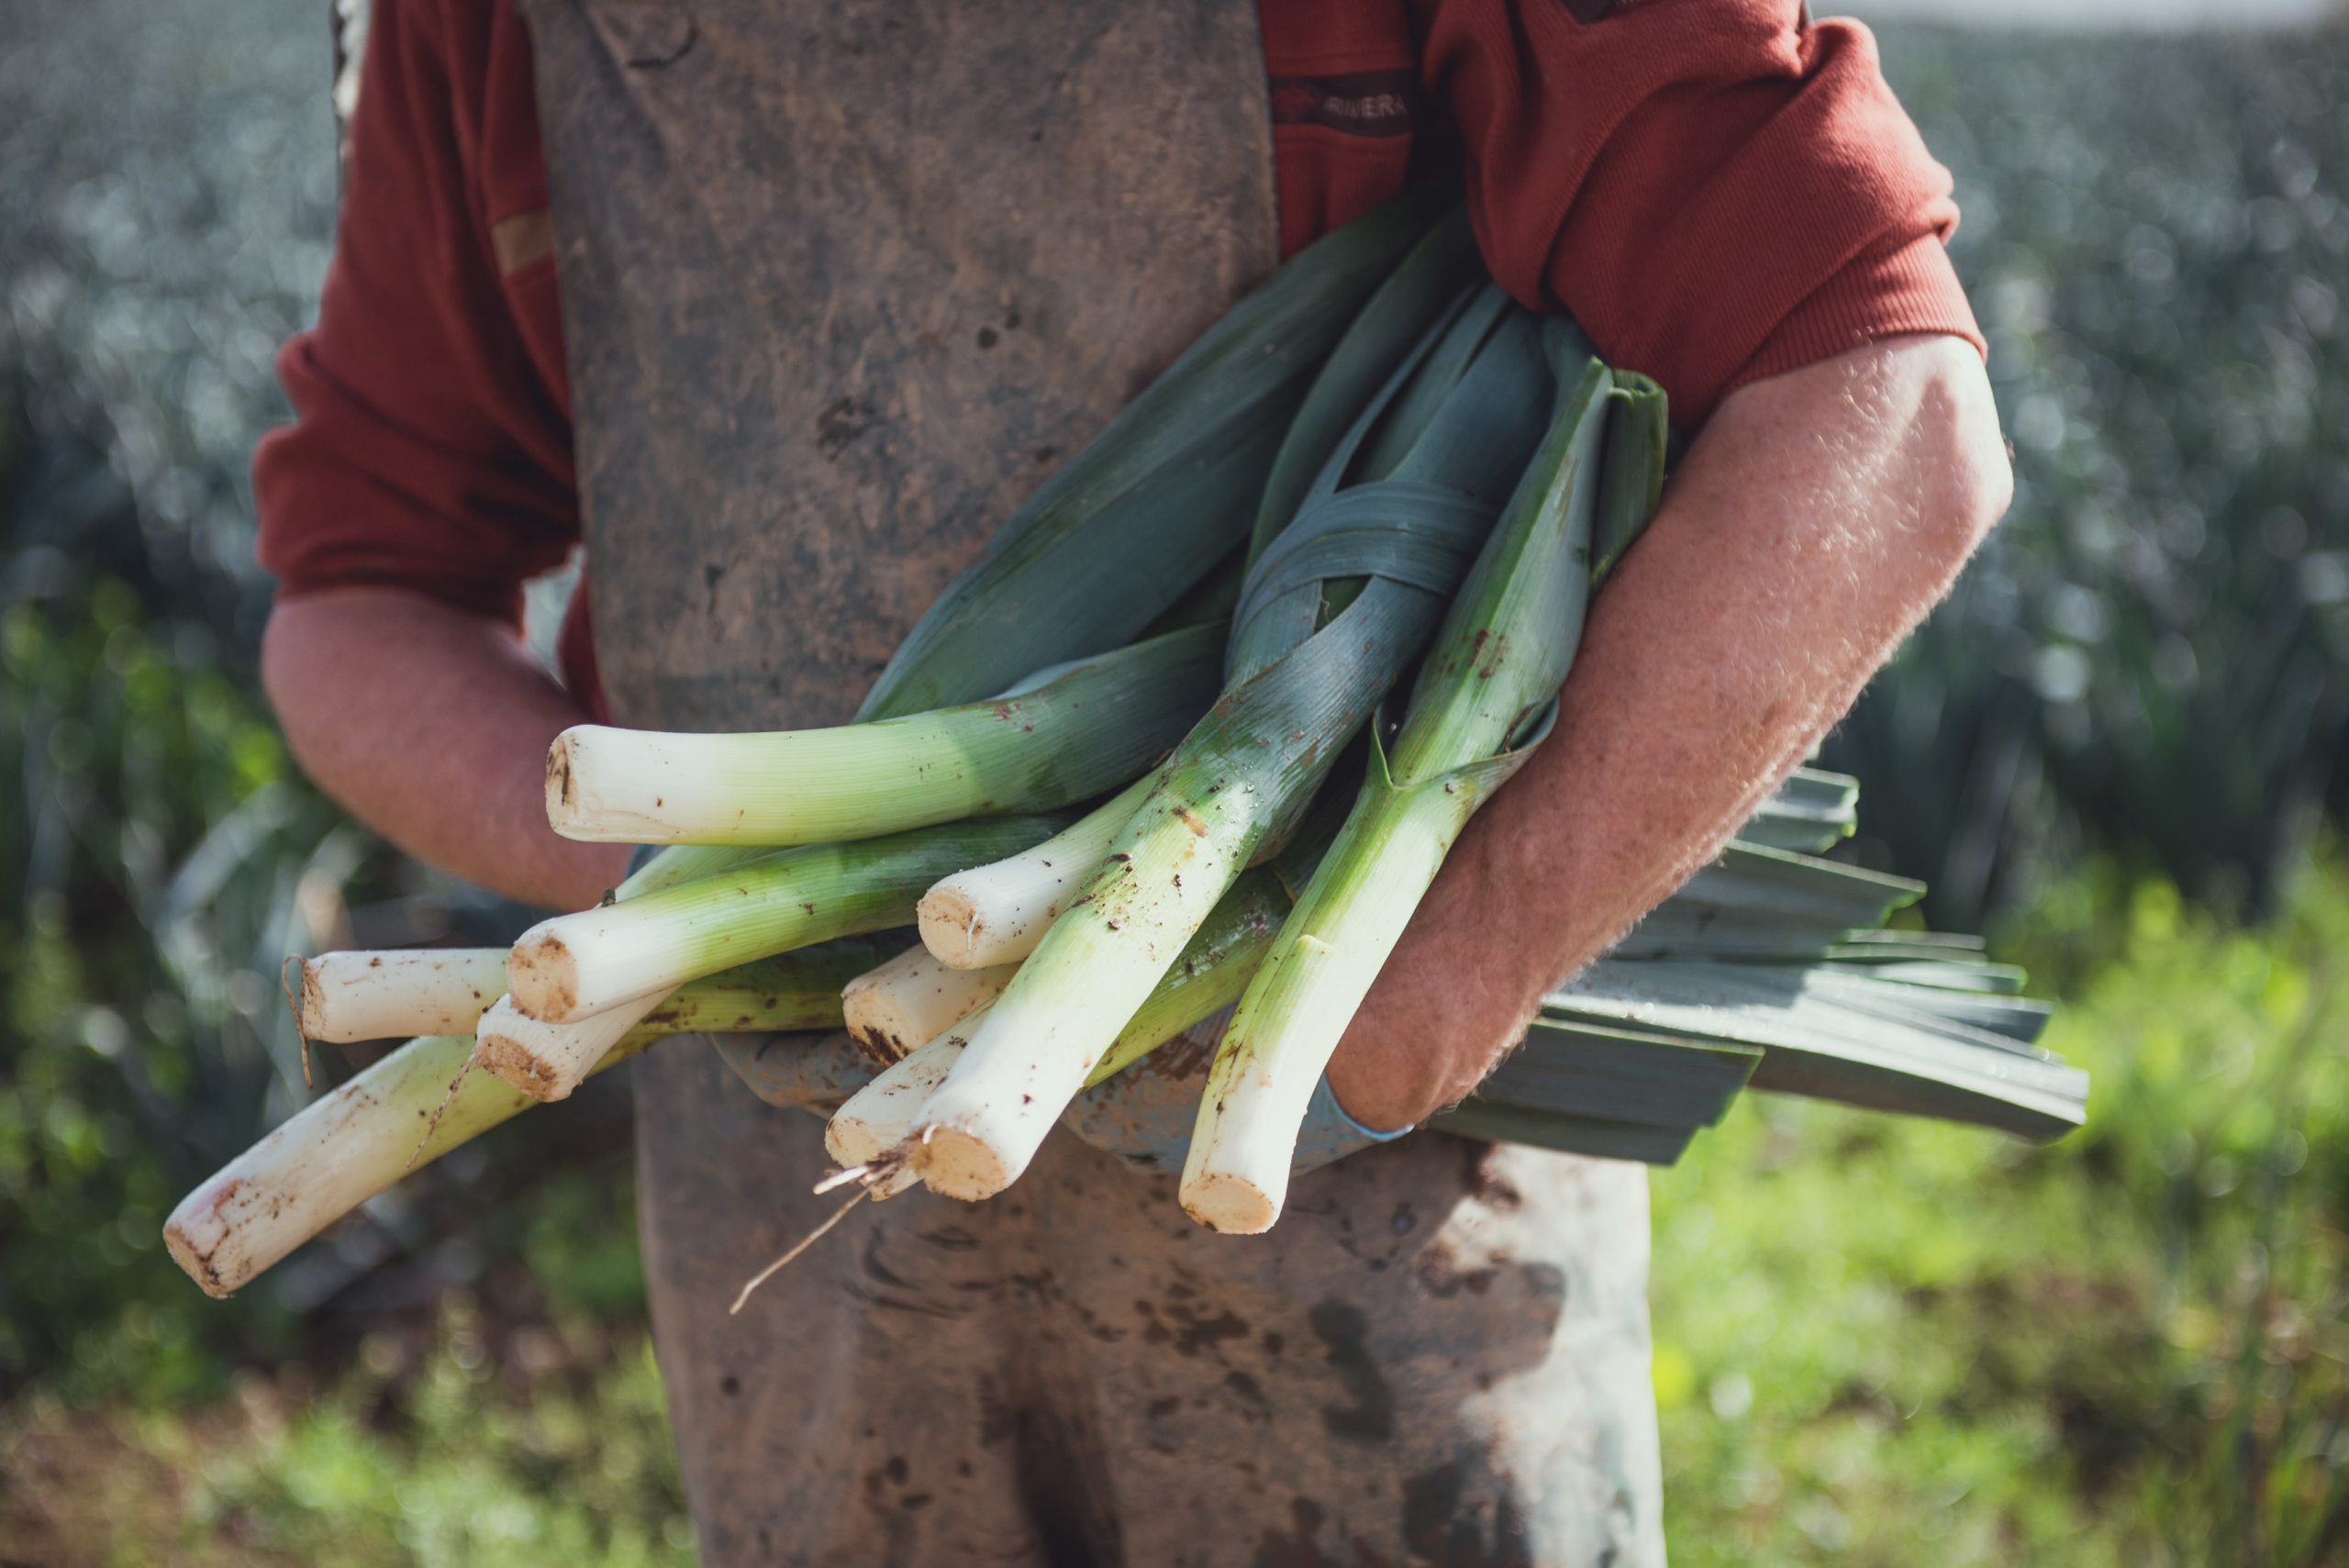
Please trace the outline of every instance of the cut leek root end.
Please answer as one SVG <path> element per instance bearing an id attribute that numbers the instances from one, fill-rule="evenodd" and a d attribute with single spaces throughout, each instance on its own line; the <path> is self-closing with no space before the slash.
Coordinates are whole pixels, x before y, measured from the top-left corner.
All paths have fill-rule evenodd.
<path id="1" fill-rule="evenodd" d="M 668 998 L 668 991 L 657 991 L 573 1024 L 547 1024 L 525 1016 L 507 997 L 484 1015 L 477 1039 L 476 1061 L 497 1079 L 539 1101 L 551 1102 L 567 1097 L 636 1025 Z"/>
<path id="2" fill-rule="evenodd" d="M 982 1201 L 1004 1191 L 1019 1173 L 986 1138 L 941 1125 L 922 1129 L 913 1154 L 913 1166 L 930 1191 L 966 1202 Z"/>
<path id="3" fill-rule="evenodd" d="M 1000 993 L 1010 982 L 1019 966 L 1015 963 L 963 971 L 946 967 L 918 943 L 877 968 L 849 982 L 841 997 L 844 1027 L 874 1061 L 885 1065 L 896 1062 Z"/>
<path id="4" fill-rule="evenodd" d="M 957 873 L 938 882 L 921 898 L 916 914 L 923 943 L 942 963 L 956 969 L 976 969 L 1018 962 L 1032 953 L 1054 921 L 1073 904 L 1110 851 L 1111 843 L 1155 786 L 1156 775 L 1145 775 L 1070 828 L 1020 854 Z"/>
<path id="5" fill-rule="evenodd" d="M 1219 1172 L 1185 1184 L 1181 1199 L 1186 1212 L 1204 1227 L 1221 1234 L 1261 1234 L 1272 1229 L 1281 1214 L 1285 1195 L 1267 1194 L 1258 1184 L 1242 1175 Z"/>

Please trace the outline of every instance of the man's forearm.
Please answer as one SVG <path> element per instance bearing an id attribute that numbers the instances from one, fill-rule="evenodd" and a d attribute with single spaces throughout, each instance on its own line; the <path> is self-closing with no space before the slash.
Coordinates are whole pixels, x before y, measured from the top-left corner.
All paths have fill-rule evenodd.
<path id="1" fill-rule="evenodd" d="M 544 758 L 559 731 L 588 717 L 576 700 L 547 676 L 507 627 L 396 589 L 352 587 L 282 601 L 273 612 L 263 641 L 262 677 L 295 759 L 317 783 L 348 809 L 406 851 L 502 894 L 545 908 L 585 907 L 621 878 L 629 846 L 571 842 L 549 828 L 543 804 Z"/>
<path id="2" fill-rule="evenodd" d="M 1348 1111 L 1371 1126 L 1402 1126 L 1464 1095 L 1522 1034 L 1543 992 L 1590 960 L 1701 864 L 1851 704 L 1870 675 L 1938 599 L 2009 499 L 2009 479 L 1987 382 L 1973 350 L 1954 338 L 1888 339 L 1742 389 L 1724 402 L 1683 461 L 1653 524 L 1596 602 L 1553 734 L 1518 776 L 1472 821 L 1341 1043 L 1329 1073 Z"/>

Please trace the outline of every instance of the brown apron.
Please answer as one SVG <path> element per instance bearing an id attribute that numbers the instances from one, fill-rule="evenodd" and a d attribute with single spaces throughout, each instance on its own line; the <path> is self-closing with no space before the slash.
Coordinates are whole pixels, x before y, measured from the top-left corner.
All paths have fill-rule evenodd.
<path id="1" fill-rule="evenodd" d="M 841 722 L 928 603 L 1023 496 L 1275 261 L 1270 133 L 1257 21 L 1246 0 L 1074 0 L 1031 7 L 920 0 L 523 0 L 536 45 L 601 673 L 618 722 L 676 728 L 760 728 Z M 1409 1562 L 1661 1563 L 1655 1436 L 1647 1385 L 1645 1182 L 1642 1170 L 1416 1134 L 1299 1181 L 1272 1238 L 1217 1238 L 1182 1216 L 1172 1186 L 1058 1133 L 1011 1194 L 973 1207 L 918 1193 L 861 1210 L 731 1318 L 724 1308 L 744 1278 L 830 1210 L 807 1190 L 826 1165 L 816 1119 L 755 1099 L 707 1049 L 681 1040 L 648 1055 L 637 1073 L 641 1218 L 657 1348 L 705 1562 L 715 1564 Z"/>

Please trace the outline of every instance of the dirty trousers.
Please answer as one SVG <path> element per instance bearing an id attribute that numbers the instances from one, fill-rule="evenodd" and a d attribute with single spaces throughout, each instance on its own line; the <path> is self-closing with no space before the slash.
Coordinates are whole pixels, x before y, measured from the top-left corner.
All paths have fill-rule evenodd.
<path id="1" fill-rule="evenodd" d="M 729 1318 L 724 1309 L 742 1282 L 837 1206 L 806 1190 L 826 1163 L 817 1118 L 758 1101 L 708 1050 L 656 1050 L 637 1069 L 647 1267 L 670 1287 L 655 1296 L 654 1329 L 705 1564 L 1524 1564 L 1531 1568 L 1662 1568 L 1660 1492 L 1644 1295 L 1649 1240 L 1644 1169 L 1421 1132 L 1298 1179 L 1278 1229 L 1268 1237 L 1217 1237 L 1182 1214 L 1172 1176 L 1144 1176 L 1059 1130 L 1011 1192 L 969 1206 L 918 1191 L 859 1209 Z M 720 1235 L 700 1220 L 748 1188 L 774 1195 L 761 1229 Z"/>

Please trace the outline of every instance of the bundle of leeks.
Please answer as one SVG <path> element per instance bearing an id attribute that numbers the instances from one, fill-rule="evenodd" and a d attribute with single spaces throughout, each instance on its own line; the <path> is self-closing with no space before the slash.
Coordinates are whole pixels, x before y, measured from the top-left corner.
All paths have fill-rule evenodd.
<path id="1" fill-rule="evenodd" d="M 1232 1006 L 1183 1178 L 1185 1207 L 1216 1229 L 1263 1230 L 1278 1216 L 1298 1125 L 1330 1051 L 1467 817 L 1541 741 L 1595 582 L 1644 526 L 1663 483 L 1664 399 L 1650 383 L 1600 364 L 1569 323 L 1534 319 L 1485 281 L 1464 220 L 1405 197 L 1306 251 L 1242 303 L 1019 511 L 909 636 L 850 727 L 757 736 L 664 735 L 583 727 L 559 740 L 548 762 L 549 818 L 572 837 L 669 845 L 596 909 L 541 922 L 504 954 L 336 955 L 305 965 L 301 1008 L 309 1039 L 424 1035 L 306 1110 L 185 1200 L 166 1228 L 173 1251 L 206 1289 L 224 1295 L 410 1167 L 673 1031 L 849 1028 L 882 1070 L 832 1117 L 829 1150 L 876 1196 L 915 1184 L 976 1200 L 1011 1183 L 1074 1095 Z M 1902 1057 L 1848 1021 L 1980 1023 L 1870 994 L 1818 998 L 1791 1032 L 1722 1010 L 1685 951 L 1614 987 L 1583 975 L 1553 998 L 1527 1050 L 1439 1126 L 1644 1159 L 1712 1117 L 1745 1080 L 1909 1109 L 1897 1084 L 1951 1073 L 1928 1047 Z M 1798 990 L 1917 981 L 1857 974 L 1846 934 L 1889 913 L 1881 881 L 1804 853 L 1849 817 L 1816 775 L 1783 790 L 1726 859 L 1633 934 L 1634 945 L 1709 895 L 1729 897 L 1761 940 L 1740 978 Z M 1980 1073 L 1925 1108 L 1960 1115 L 2017 1100 Z M 2031 1083 L 2040 1123 L 2059 1122 L 2066 1086 Z M 1391 737 L 1367 721 L 1416 669 Z M 1627 1070 L 1678 1092 L 1608 1097 Z M 1341 754 L 1362 758 L 1360 789 L 1325 787 Z M 919 944 L 879 936 L 918 923 Z"/>

